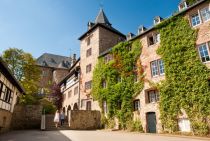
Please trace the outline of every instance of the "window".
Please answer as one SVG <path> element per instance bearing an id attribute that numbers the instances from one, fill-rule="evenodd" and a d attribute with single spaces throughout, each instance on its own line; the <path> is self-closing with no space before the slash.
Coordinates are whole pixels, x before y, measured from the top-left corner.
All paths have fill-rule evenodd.
<path id="1" fill-rule="evenodd" d="M 63 94 L 63 100 L 67 99 L 66 98 L 66 94 Z"/>
<path id="2" fill-rule="evenodd" d="M 118 76 L 117 79 L 118 84 L 120 82 L 122 82 L 122 80 L 121 76 Z"/>
<path id="3" fill-rule="evenodd" d="M 158 60 L 159 67 L 159 71 L 160 75 L 163 74 L 164 74 L 164 64 L 162 60 L 160 60 L 162 59 Z"/>
<path id="4" fill-rule="evenodd" d="M 0 80 L 0 98 L 1 100 L 1 96 L 3 87 L 3 84 Z"/>
<path id="5" fill-rule="evenodd" d="M 85 82 L 85 90 L 91 89 L 92 85 L 91 87 L 92 83 L 92 81 L 87 81 L 89 82 Z"/>
<path id="6" fill-rule="evenodd" d="M 201 23 L 200 18 L 197 12 L 196 14 L 191 17 L 191 22 L 193 27 L 194 26 L 199 25 Z"/>
<path id="7" fill-rule="evenodd" d="M 4 85 L 3 86 L 3 82 L 1 85 L 2 85 L 0 90 L 1 94 L 1 97 L 0 98 L 4 101 L 8 103 L 11 103 L 11 101 L 13 93 L 11 90 L 12 89 L 10 89 Z"/>
<path id="8" fill-rule="evenodd" d="M 86 52 L 86 57 L 87 57 L 91 56 L 92 52 L 92 49 L 90 47 Z"/>
<path id="9" fill-rule="evenodd" d="M 209 7 L 207 7 L 200 10 L 200 11 L 203 22 L 208 21 L 210 18 L 210 12 Z"/>
<path id="10" fill-rule="evenodd" d="M 90 64 L 86 66 L 86 73 L 92 72 L 91 71 L 91 64 Z"/>
<path id="11" fill-rule="evenodd" d="M 107 102 L 105 101 L 103 101 L 103 110 L 106 115 L 108 113 L 108 109 Z"/>
<path id="12" fill-rule="evenodd" d="M 87 37 L 86 42 L 87 42 L 87 46 L 91 45 L 90 44 L 90 37 L 91 36 Z"/>
<path id="13" fill-rule="evenodd" d="M 112 60 L 113 60 L 113 56 L 110 54 L 106 55 L 104 58 L 104 62 L 107 63 Z"/>
<path id="14" fill-rule="evenodd" d="M 78 87 L 77 85 L 74 89 L 74 95 L 78 94 Z"/>
<path id="15" fill-rule="evenodd" d="M 102 83 L 102 87 L 105 88 L 107 87 L 107 85 L 105 80 L 103 80 Z"/>
<path id="16" fill-rule="evenodd" d="M 160 34 L 159 33 L 155 33 L 151 35 L 148 37 L 148 42 L 149 46 L 157 43 L 160 42 Z"/>
<path id="17" fill-rule="evenodd" d="M 159 101 L 159 94 L 157 90 L 150 90 L 152 91 L 148 91 L 148 103 L 151 103 Z"/>
<path id="18" fill-rule="evenodd" d="M 68 98 L 70 98 L 72 94 L 72 90 L 71 89 L 68 93 Z"/>
<path id="19" fill-rule="evenodd" d="M 134 82 L 138 82 L 138 77 L 137 73 L 134 73 Z"/>
<path id="20" fill-rule="evenodd" d="M 86 104 L 86 110 L 91 110 L 91 101 L 87 101 Z"/>
<path id="21" fill-rule="evenodd" d="M 140 100 L 138 99 L 139 100 L 135 100 L 133 101 L 134 111 L 138 111 L 140 108 Z"/>
<path id="22" fill-rule="evenodd" d="M 151 73 L 153 77 L 156 76 L 165 74 L 164 73 L 164 64 L 163 60 L 159 59 L 159 60 L 152 61 L 151 64 Z"/>
<path id="23" fill-rule="evenodd" d="M 42 77 L 46 77 L 47 75 L 47 73 L 44 69 L 42 72 Z"/>
<path id="24" fill-rule="evenodd" d="M 208 50 L 208 44 L 206 43 L 204 44 L 203 44 L 199 46 L 198 47 L 199 52 L 201 60 L 203 61 L 201 62 L 206 62 L 210 60 Z"/>

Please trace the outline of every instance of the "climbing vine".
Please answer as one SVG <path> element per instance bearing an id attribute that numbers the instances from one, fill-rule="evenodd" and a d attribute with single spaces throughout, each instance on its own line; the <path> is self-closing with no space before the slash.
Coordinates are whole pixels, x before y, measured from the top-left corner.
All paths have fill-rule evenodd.
<path id="1" fill-rule="evenodd" d="M 104 113 L 103 103 L 106 102 L 108 109 L 108 118 L 106 123 L 112 123 L 113 119 L 116 118 L 119 120 L 119 124 L 121 128 L 126 129 L 128 121 L 132 120 L 133 104 L 133 98 L 142 90 L 143 86 L 143 82 L 140 74 L 142 72 L 139 58 L 141 51 L 141 45 L 139 41 L 132 42 L 122 42 L 113 47 L 110 53 L 114 59 L 106 63 L 105 64 L 104 57 L 100 58 L 94 70 L 93 77 L 93 83 L 92 94 L 94 99 L 99 101 L 100 106 Z M 138 73 L 138 82 L 134 81 Z"/>
<path id="2" fill-rule="evenodd" d="M 184 18 L 180 16 L 176 16 L 164 22 L 157 27 L 159 30 L 161 37 L 161 42 L 160 46 L 156 52 L 161 55 L 164 61 L 165 71 L 165 80 L 161 83 L 159 87 L 160 93 L 160 105 L 161 119 L 165 129 L 170 129 L 171 132 L 178 130 L 177 119 L 179 115 L 183 114 L 182 109 L 186 112 L 191 123 L 191 125 L 194 134 L 199 135 L 203 135 L 208 133 L 207 117 L 210 115 L 210 89 L 208 81 L 210 74 L 208 69 L 201 61 L 198 54 L 196 47 L 197 31 L 191 28 L 188 21 Z"/>

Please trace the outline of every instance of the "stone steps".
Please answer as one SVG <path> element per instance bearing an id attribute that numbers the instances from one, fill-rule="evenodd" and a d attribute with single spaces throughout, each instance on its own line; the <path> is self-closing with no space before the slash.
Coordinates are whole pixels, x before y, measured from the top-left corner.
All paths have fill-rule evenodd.
<path id="1" fill-rule="evenodd" d="M 63 126 L 61 126 L 59 122 L 57 129 L 55 126 L 55 124 L 53 120 L 54 120 L 54 115 L 46 115 L 45 118 L 45 130 L 49 130 L 47 131 L 54 130 L 70 130 L 70 128 L 67 121 L 66 119 Z"/>

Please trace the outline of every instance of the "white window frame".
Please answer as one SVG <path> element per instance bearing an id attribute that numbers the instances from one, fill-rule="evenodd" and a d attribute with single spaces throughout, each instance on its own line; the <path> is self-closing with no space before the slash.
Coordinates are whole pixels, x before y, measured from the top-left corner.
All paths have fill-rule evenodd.
<path id="1" fill-rule="evenodd" d="M 199 10 L 198 9 L 197 13 L 192 14 L 190 19 L 191 21 L 192 28 L 193 27 L 195 27 L 201 24 L 202 22 Z M 196 20 L 196 25 L 193 25 L 193 18 L 196 14 L 197 15 L 196 18 L 198 15 L 199 20 L 199 24 L 198 25 Z"/>
<path id="2" fill-rule="evenodd" d="M 202 22 L 206 22 L 210 20 L 210 10 L 209 6 L 207 7 L 205 7 L 200 10 L 200 14 L 201 16 Z M 208 10 L 206 9 L 208 9 L 209 13 L 206 13 L 205 12 L 206 16 L 208 14 L 208 16 L 209 18 L 205 20 L 204 20 L 203 16 L 204 18 L 203 14 L 205 14 L 201 12 Z"/>
<path id="3" fill-rule="evenodd" d="M 136 111 L 140 110 L 140 99 L 137 99 L 133 101 L 134 111 Z"/>
<path id="4" fill-rule="evenodd" d="M 197 47 L 199 55 L 201 62 L 206 63 L 210 62 L 210 58 L 209 47 L 209 42 L 204 43 L 197 46 L 199 47 Z M 205 62 L 202 61 L 202 57 L 200 53 L 200 49 L 198 49 L 204 45 L 206 45 L 208 55 L 209 59 L 209 61 L 203 61 Z M 205 58 L 205 60 L 206 60 L 206 59 Z"/>
<path id="5" fill-rule="evenodd" d="M 162 59 L 157 59 L 159 60 L 155 60 L 150 62 L 151 70 L 151 76 L 153 77 L 165 75 L 165 72 L 164 62 Z M 160 71 L 160 61 L 162 61 L 163 65 L 163 69 L 161 70 L 164 70 L 164 71 L 162 74 Z M 154 71 L 152 70 L 157 69 L 155 72 L 156 72 L 154 76 L 153 73 Z M 153 64 L 154 62 L 156 65 L 155 67 Z"/>

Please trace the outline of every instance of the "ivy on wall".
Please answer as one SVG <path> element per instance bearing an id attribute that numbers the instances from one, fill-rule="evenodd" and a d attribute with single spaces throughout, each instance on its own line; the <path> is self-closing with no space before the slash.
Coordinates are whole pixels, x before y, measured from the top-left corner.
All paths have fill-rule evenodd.
<path id="1" fill-rule="evenodd" d="M 157 27 L 159 30 L 161 37 L 161 42 L 160 46 L 157 51 L 158 54 L 161 55 L 164 61 L 165 71 L 165 80 L 161 83 L 159 87 L 160 93 L 160 105 L 161 119 L 165 129 L 170 129 L 171 132 L 178 131 L 178 121 L 177 123 L 178 116 L 182 114 L 181 109 L 185 110 L 191 123 L 191 125 L 194 134 L 199 135 L 203 135 L 208 134 L 207 118 L 210 114 L 210 89 L 208 81 L 210 75 L 209 70 L 201 61 L 197 52 L 196 45 L 197 31 L 191 28 L 188 21 L 184 17 L 178 16 L 165 21 L 158 26 Z"/>
<path id="2" fill-rule="evenodd" d="M 132 120 L 133 104 L 133 98 L 142 90 L 143 86 L 143 82 L 141 77 L 138 77 L 138 82 L 134 81 L 136 74 L 140 74 L 142 71 L 140 66 L 140 62 L 139 58 L 141 51 L 141 45 L 139 41 L 132 42 L 122 42 L 113 47 L 110 53 L 113 55 L 114 59 L 107 63 L 104 62 L 104 58 L 102 57 L 98 60 L 98 64 L 96 66 L 94 70 L 93 77 L 93 83 L 92 94 L 94 99 L 99 101 L 101 109 L 103 110 L 103 103 L 106 101 L 108 108 L 108 118 L 106 123 L 113 123 L 113 118 L 118 118 L 120 127 L 124 129 L 128 129 L 128 121 Z"/>

